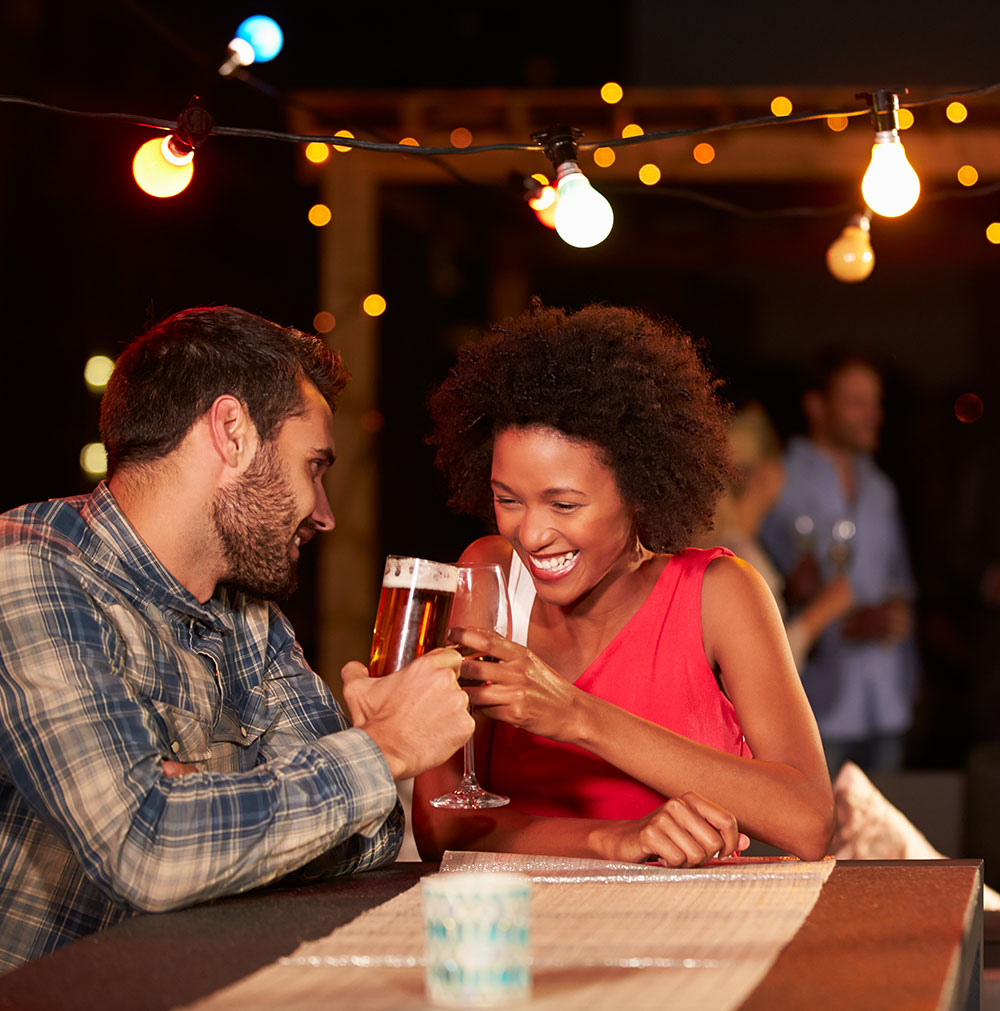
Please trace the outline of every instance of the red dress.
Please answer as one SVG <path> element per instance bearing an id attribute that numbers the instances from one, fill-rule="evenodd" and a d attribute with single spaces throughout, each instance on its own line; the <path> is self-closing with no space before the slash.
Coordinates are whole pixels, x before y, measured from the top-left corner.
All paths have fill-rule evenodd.
<path id="1" fill-rule="evenodd" d="M 734 755 L 752 757 L 730 701 L 721 691 L 704 654 L 701 621 L 701 590 L 704 571 L 711 560 L 732 553 L 722 547 L 705 550 L 689 548 L 670 558 L 650 594 L 633 617 L 575 682 L 576 687 L 692 740 Z M 511 808 L 539 816 L 615 819 L 641 817 L 660 805 L 666 798 L 585 749 L 541 737 L 498 721 L 494 724 L 488 775 L 489 789 L 511 797 Z"/>

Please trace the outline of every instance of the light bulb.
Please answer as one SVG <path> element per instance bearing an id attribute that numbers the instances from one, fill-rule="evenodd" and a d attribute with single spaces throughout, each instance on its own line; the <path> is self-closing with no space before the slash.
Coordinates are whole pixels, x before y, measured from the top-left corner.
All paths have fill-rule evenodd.
<path id="1" fill-rule="evenodd" d="M 157 137 L 141 145 L 134 156 L 132 168 L 134 178 L 139 187 L 150 195 L 161 198 L 172 197 L 184 190 L 190 182 L 194 172 L 193 161 L 194 149 L 185 150 L 171 133 L 162 138 Z"/>
<path id="2" fill-rule="evenodd" d="M 283 34 L 279 25 L 272 18 L 262 15 L 257 15 L 245 19 L 238 27 L 236 31 L 236 38 L 244 40 L 252 46 L 256 63 L 267 62 L 275 58 L 281 50 L 283 45 Z"/>
<path id="3" fill-rule="evenodd" d="M 838 280 L 847 283 L 852 283 L 864 280 L 871 274 L 875 261 L 869 235 L 870 224 L 866 215 L 855 215 L 841 233 L 827 249 L 826 258 L 828 270 Z"/>
<path id="4" fill-rule="evenodd" d="M 575 161 L 566 161 L 559 165 L 557 186 L 559 195 L 554 221 L 557 234 L 568 244 L 578 248 L 589 248 L 603 241 L 611 231 L 613 224 L 613 211 L 608 201 L 593 188 Z"/>
<path id="5" fill-rule="evenodd" d="M 559 198 L 559 194 L 555 187 L 547 184 L 539 188 L 536 196 L 529 199 L 528 203 L 541 224 L 550 229 L 555 229 L 555 214 Z"/>
<path id="6" fill-rule="evenodd" d="M 887 217 L 896 217 L 909 211 L 916 203 L 920 190 L 919 178 L 907 160 L 905 150 L 896 130 L 881 130 L 876 132 L 876 139 L 872 149 L 872 159 L 862 181 L 862 193 L 866 203 L 874 212 Z"/>
<path id="7" fill-rule="evenodd" d="M 228 45 L 227 60 L 218 70 L 220 76 L 228 76 L 241 66 L 248 66 L 256 62 L 263 63 L 274 59 L 283 47 L 283 34 L 279 25 L 272 18 L 262 15 L 257 15 L 245 19 L 237 28 L 235 36 Z"/>

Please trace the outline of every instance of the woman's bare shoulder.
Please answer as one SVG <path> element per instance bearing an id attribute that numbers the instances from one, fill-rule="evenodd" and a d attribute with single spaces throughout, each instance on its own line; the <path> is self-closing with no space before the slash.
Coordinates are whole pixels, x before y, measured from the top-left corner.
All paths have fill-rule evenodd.
<path id="1" fill-rule="evenodd" d="M 459 559 L 459 564 L 498 564 L 503 565 L 505 572 L 509 571 L 512 548 L 509 542 L 497 535 L 493 535 L 480 538 L 470 544 L 462 553 Z"/>

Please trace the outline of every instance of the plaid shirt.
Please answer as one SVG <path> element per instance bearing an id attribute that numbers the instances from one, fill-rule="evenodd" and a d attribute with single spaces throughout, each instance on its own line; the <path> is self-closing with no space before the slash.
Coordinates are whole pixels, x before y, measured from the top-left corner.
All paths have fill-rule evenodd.
<path id="1" fill-rule="evenodd" d="M 128 523 L 106 485 L 87 496 L 26 506 L 0 516 L 0 909 L 0 972 L 139 911 L 162 911 L 264 884 L 313 860 L 306 874 L 347 873 L 392 861 L 402 840 L 402 813 L 385 759 L 368 734 L 350 727 L 329 691 L 308 667 L 289 624 L 277 607 L 221 590 L 203 606 L 166 571 Z M 193 763 L 200 772 L 168 779 L 161 770 L 164 758 Z"/>

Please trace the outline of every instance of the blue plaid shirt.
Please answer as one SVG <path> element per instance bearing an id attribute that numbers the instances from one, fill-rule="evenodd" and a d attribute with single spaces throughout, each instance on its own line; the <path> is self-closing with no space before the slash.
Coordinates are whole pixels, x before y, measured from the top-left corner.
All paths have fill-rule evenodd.
<path id="1" fill-rule="evenodd" d="M 388 766 L 370 736 L 348 724 L 329 691 L 309 668 L 288 623 L 276 606 L 221 590 L 203 605 L 163 568 L 125 518 L 106 485 L 89 496 L 29 505 L 0 517 L 0 972 L 139 911 L 161 911 L 258 886 L 311 862 L 306 874 L 346 873 L 391 862 L 401 845 L 403 819 Z M 195 764 L 199 772 L 169 779 L 161 772 L 164 758 Z"/>

